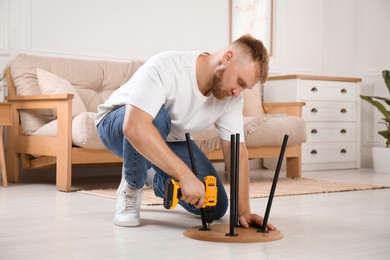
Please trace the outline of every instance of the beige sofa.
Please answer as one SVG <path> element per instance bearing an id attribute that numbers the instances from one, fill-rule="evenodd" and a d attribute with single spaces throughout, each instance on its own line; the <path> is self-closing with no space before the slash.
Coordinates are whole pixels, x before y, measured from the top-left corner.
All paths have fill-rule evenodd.
<path id="1" fill-rule="evenodd" d="M 95 164 L 121 163 L 121 159 L 109 152 L 100 141 L 93 120 L 98 104 L 102 103 L 110 96 L 112 92 L 126 82 L 142 64 L 142 61 L 120 62 L 73 59 L 53 57 L 44 57 L 21 54 L 12 61 L 7 69 L 7 79 L 9 94 L 6 99 L 13 104 L 13 124 L 7 132 L 7 170 L 9 180 L 16 183 L 19 179 L 19 164 L 24 168 L 31 169 L 55 165 L 57 189 L 63 191 L 71 191 L 71 181 L 72 165 Z M 292 177 L 300 177 L 301 166 L 301 143 L 306 140 L 304 122 L 300 117 L 302 103 L 284 103 L 278 106 L 274 105 L 265 106 L 266 112 L 285 114 L 274 117 L 265 113 L 261 104 L 259 87 L 245 94 L 245 106 L 244 110 L 247 144 L 251 158 L 260 158 L 277 157 L 284 134 L 290 134 L 289 145 L 286 152 L 287 162 L 287 174 Z M 221 160 L 222 156 L 215 128 L 211 127 L 208 130 L 195 136 L 196 141 L 212 160 Z"/>

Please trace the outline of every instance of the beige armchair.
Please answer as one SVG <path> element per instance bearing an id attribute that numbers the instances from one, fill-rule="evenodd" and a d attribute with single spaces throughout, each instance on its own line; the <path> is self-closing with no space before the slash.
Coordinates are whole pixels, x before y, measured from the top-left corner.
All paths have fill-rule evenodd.
<path id="1" fill-rule="evenodd" d="M 7 69 L 7 79 L 9 94 L 6 99 L 13 104 L 12 109 L 13 123 L 7 132 L 7 147 L 6 154 L 8 179 L 12 182 L 19 182 L 19 164 L 24 169 L 34 169 L 51 166 L 56 166 L 56 185 L 58 190 L 65 191 L 71 191 L 72 167 L 76 165 L 115 164 L 122 163 L 121 159 L 107 150 L 101 142 L 96 130 L 93 119 L 97 109 L 97 105 L 102 103 L 110 96 L 113 91 L 126 82 L 142 64 L 142 61 L 122 62 L 99 61 L 36 56 L 21 54 L 12 61 Z M 265 133 L 260 131 L 265 126 L 273 122 L 287 122 L 290 117 L 274 118 L 266 115 L 272 113 L 294 115 L 294 121 L 299 121 L 298 125 L 304 124 L 303 120 L 299 119 L 302 103 L 283 103 L 281 107 L 274 104 L 265 104 L 264 109 L 268 113 L 258 118 L 259 112 L 263 111 L 260 101 L 259 94 L 255 97 L 249 93 L 249 100 L 255 100 L 252 109 L 246 101 L 247 115 L 255 117 L 247 119 L 247 144 L 251 158 L 262 158 L 277 157 L 279 152 L 281 140 L 277 139 L 276 143 L 268 143 Z M 301 143 L 305 140 L 304 128 L 294 127 L 296 134 L 290 133 L 290 144 L 286 151 L 288 176 L 299 177 L 301 170 Z M 222 155 L 217 145 L 210 149 L 209 140 L 197 140 L 211 160 L 222 160 Z M 296 138 L 300 132 L 302 137 Z M 277 132 L 278 126 L 272 132 Z M 286 133 L 282 128 L 280 133 Z"/>
<path id="2" fill-rule="evenodd" d="M 261 100 L 261 90 L 260 85 L 256 85 L 253 89 L 244 91 L 244 107 L 243 111 L 244 117 L 244 129 L 246 145 L 248 150 L 249 159 L 272 158 L 278 158 L 280 151 L 284 135 L 289 135 L 288 145 L 285 152 L 286 164 L 286 173 L 287 177 L 297 178 L 301 177 L 301 144 L 306 141 L 306 130 L 305 123 L 301 116 L 303 102 L 264 103 Z M 223 161 L 223 154 L 221 149 L 217 131 L 215 127 L 211 126 L 208 130 L 194 137 L 195 140 L 211 161 Z"/>

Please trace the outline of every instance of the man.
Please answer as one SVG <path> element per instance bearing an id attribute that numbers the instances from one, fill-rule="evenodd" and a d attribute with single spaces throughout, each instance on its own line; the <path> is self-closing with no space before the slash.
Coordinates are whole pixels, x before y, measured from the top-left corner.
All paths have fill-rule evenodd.
<path id="1" fill-rule="evenodd" d="M 225 48 L 213 54 L 202 52 L 164 52 L 149 59 L 133 76 L 129 81 L 113 93 L 106 102 L 98 107 L 99 111 L 95 121 L 102 141 L 112 152 L 123 158 L 123 177 L 117 193 L 117 200 L 114 223 L 120 226 L 140 226 L 140 208 L 144 185 L 152 186 L 157 197 L 163 197 L 165 183 L 170 177 L 179 182 L 181 189 L 180 205 L 190 212 L 200 215 L 200 207 L 205 203 L 205 189 L 202 181 L 204 176 L 213 175 L 217 178 L 218 194 L 218 202 L 215 212 L 215 219 L 221 218 L 226 212 L 228 205 L 228 199 L 220 178 L 211 163 L 200 149 L 192 142 L 198 175 L 197 179 L 192 171 L 184 133 L 195 134 L 215 124 L 220 135 L 224 157 L 229 156 L 231 134 L 241 133 L 239 161 L 240 169 L 238 212 L 240 226 L 262 225 L 262 218 L 250 212 L 249 199 L 249 175 L 248 156 L 244 140 L 242 111 L 243 105 L 243 96 L 239 94 L 244 90 L 252 88 L 257 82 L 264 83 L 268 75 L 268 55 L 263 43 L 249 35 L 244 35 Z M 271 230 L 276 229 L 270 224 L 266 227 Z"/>

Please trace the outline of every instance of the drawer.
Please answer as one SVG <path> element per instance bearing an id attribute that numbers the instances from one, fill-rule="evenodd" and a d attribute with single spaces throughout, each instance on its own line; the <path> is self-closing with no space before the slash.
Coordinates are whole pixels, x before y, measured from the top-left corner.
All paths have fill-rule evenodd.
<path id="1" fill-rule="evenodd" d="M 356 121 L 356 103 L 352 102 L 306 102 L 306 105 L 303 107 L 302 112 L 303 117 L 307 122 L 314 121 Z"/>
<path id="2" fill-rule="evenodd" d="M 357 155 L 356 151 L 357 151 L 356 143 L 304 143 L 302 146 L 302 163 L 308 164 L 313 163 L 325 163 L 355 161 L 357 160 Z"/>
<path id="3" fill-rule="evenodd" d="M 357 134 L 356 123 L 347 122 L 331 123 L 313 123 L 310 122 L 306 123 L 307 135 L 307 142 L 353 142 L 357 140 Z"/>
<path id="4" fill-rule="evenodd" d="M 306 80 L 300 80 L 300 99 L 303 101 L 311 101 L 309 100 L 318 101 L 352 101 L 356 100 L 357 88 L 355 83 L 345 82 L 324 81 Z"/>

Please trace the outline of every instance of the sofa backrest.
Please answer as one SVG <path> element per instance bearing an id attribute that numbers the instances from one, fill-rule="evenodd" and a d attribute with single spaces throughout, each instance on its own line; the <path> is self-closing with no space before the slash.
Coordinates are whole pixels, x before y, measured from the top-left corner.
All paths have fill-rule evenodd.
<path id="1" fill-rule="evenodd" d="M 118 62 L 108 61 L 75 59 L 55 57 L 47 57 L 23 54 L 20 54 L 11 62 L 10 67 L 15 90 L 9 91 L 18 95 L 41 95 L 37 77 L 37 68 L 50 72 L 66 80 L 75 88 L 86 108 L 90 112 L 97 112 L 97 106 L 102 103 L 119 87 L 128 81 L 135 72 L 143 63 L 142 61 Z M 31 134 L 39 128 L 54 119 L 52 111 L 48 110 L 44 111 L 21 112 L 22 129 L 24 134 Z M 245 102 L 243 112 L 244 116 L 262 116 L 264 112 L 261 102 L 261 87 L 258 83 L 255 87 L 244 91 L 244 100 Z"/>
<path id="2" fill-rule="evenodd" d="M 50 72 L 68 81 L 77 91 L 88 112 L 97 112 L 97 106 L 105 101 L 116 89 L 129 80 L 138 68 L 142 65 L 143 61 L 118 62 L 108 61 L 75 59 L 54 57 L 48 57 L 20 54 L 11 62 L 10 66 L 11 74 L 15 88 L 16 95 L 41 95 L 41 91 L 38 84 L 37 75 L 37 68 Z M 50 112 L 39 111 L 41 112 L 29 112 L 21 115 L 23 130 L 24 134 L 30 134 L 44 124 L 53 119 L 49 116 Z"/>
<path id="3" fill-rule="evenodd" d="M 88 111 L 93 112 L 97 112 L 97 106 L 105 101 L 112 93 L 116 89 L 123 84 L 128 81 L 138 68 L 142 65 L 142 61 L 120 62 L 89 60 L 35 56 L 32 55 L 20 54 L 10 64 L 12 76 L 16 90 L 16 95 L 40 95 L 41 93 L 38 85 L 37 76 L 37 68 L 50 72 L 70 82 L 76 89 Z"/>

